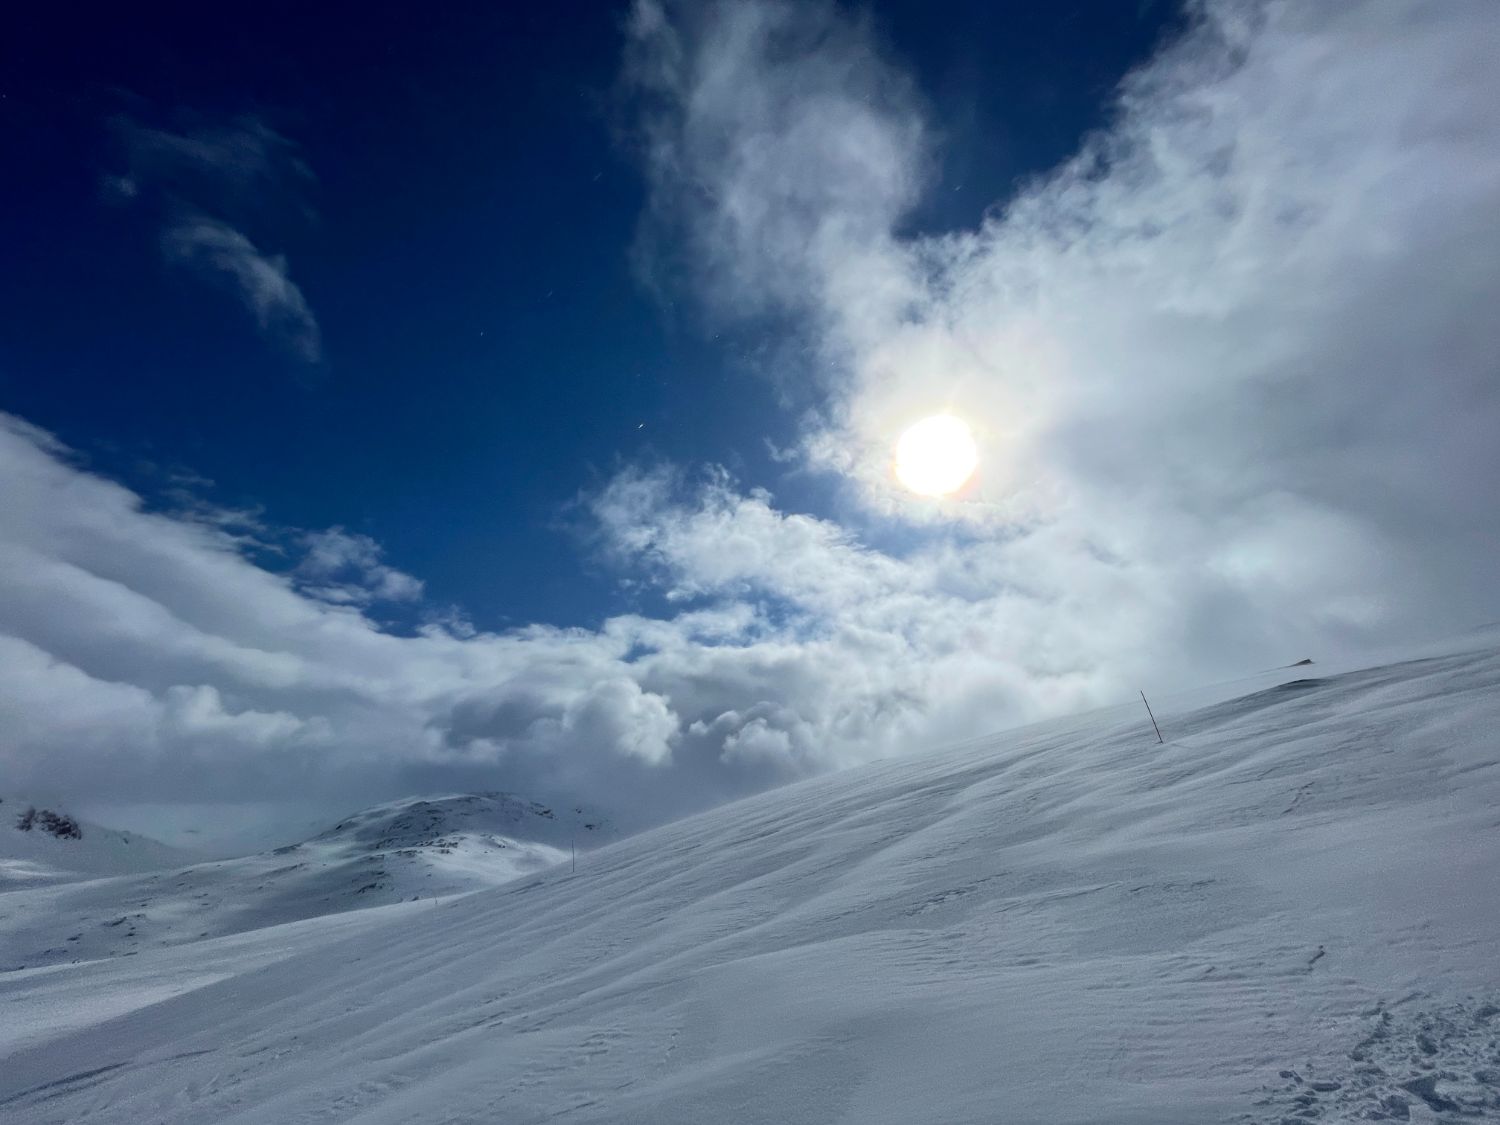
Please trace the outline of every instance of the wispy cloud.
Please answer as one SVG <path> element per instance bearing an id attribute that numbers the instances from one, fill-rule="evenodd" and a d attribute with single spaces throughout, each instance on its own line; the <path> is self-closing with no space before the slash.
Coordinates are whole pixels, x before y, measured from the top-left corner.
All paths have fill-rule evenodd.
<path id="1" fill-rule="evenodd" d="M 368 536 L 350 533 L 338 527 L 304 535 L 303 544 L 306 552 L 296 571 L 305 591 L 324 600 L 342 604 L 366 604 L 377 600 L 402 602 L 419 600 L 423 592 L 423 582 L 382 562 L 383 551 L 377 542 Z"/>
<path id="2" fill-rule="evenodd" d="M 245 235 L 219 221 L 202 216 L 191 216 L 176 221 L 162 234 L 162 249 L 168 261 L 227 281 L 237 293 L 263 333 L 283 343 L 297 357 L 311 364 L 321 359 L 321 340 L 319 327 L 300 288 L 289 278 L 285 257 L 264 255 Z"/>
<path id="3" fill-rule="evenodd" d="M 111 122 L 124 162 L 124 169 L 108 178 L 105 185 L 133 198 L 146 194 L 168 195 L 187 203 L 208 207 L 239 226 L 261 219 L 285 220 L 289 214 L 309 215 L 301 193 L 314 179 L 296 144 L 255 115 L 243 115 L 227 120 L 188 120 L 176 128 L 153 127 L 131 117 L 118 117 Z"/>
<path id="4" fill-rule="evenodd" d="M 255 227 L 273 231 L 289 219 L 309 216 L 299 190 L 312 176 L 294 144 L 255 117 L 241 117 L 227 124 L 201 124 L 179 131 L 151 128 L 129 119 L 116 120 L 115 130 L 126 159 L 126 170 L 106 177 L 105 189 L 119 200 L 150 209 L 163 225 L 162 252 L 169 263 L 189 269 L 235 293 L 265 336 L 305 363 L 316 364 L 322 357 L 321 331 L 302 289 L 291 279 L 285 255 L 268 252 L 245 231 Z"/>
<path id="5" fill-rule="evenodd" d="M 650 220 L 644 231 L 658 265 L 676 263 L 692 273 L 695 291 L 740 316 L 782 309 L 807 310 L 809 295 L 822 290 L 829 270 L 887 266 L 877 255 L 896 220 L 917 201 L 928 176 L 929 133 L 911 80 L 882 57 L 868 28 L 828 2 L 668 4 L 645 0 L 632 9 L 625 64 L 625 77 L 638 96 L 642 150 L 651 177 Z M 868 277 L 860 288 L 875 292 L 888 278 Z"/>

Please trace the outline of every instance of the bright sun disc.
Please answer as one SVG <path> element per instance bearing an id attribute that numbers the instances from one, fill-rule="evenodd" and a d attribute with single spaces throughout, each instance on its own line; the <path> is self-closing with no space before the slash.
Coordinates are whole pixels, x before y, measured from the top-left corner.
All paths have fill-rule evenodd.
<path id="1" fill-rule="evenodd" d="M 895 473 L 899 481 L 911 491 L 928 496 L 941 496 L 956 492 L 971 477 L 978 464 L 978 451 L 968 424 L 951 415 L 943 414 L 930 417 L 913 425 L 902 434 L 896 445 Z"/>

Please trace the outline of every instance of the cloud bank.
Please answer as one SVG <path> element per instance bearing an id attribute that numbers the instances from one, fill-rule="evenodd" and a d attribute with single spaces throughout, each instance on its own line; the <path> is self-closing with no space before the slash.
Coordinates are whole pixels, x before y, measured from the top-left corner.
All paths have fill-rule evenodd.
<path id="1" fill-rule="evenodd" d="M 433 623 L 408 635 L 382 627 L 371 609 L 383 599 L 420 603 L 420 582 L 383 564 L 377 544 L 337 529 L 308 536 L 285 574 L 261 568 L 230 520 L 149 511 L 132 492 L 81 469 L 52 438 L 12 418 L 0 431 L 0 753 L 18 785 L 150 799 L 246 800 L 319 793 L 348 805 L 416 789 L 497 788 L 576 795 L 641 824 L 807 773 L 929 747 L 1018 721 L 1123 698 L 1136 687 L 1201 682 L 1369 640 L 1438 633 L 1500 616 L 1491 555 L 1500 537 L 1500 321 L 1500 91 L 1486 46 L 1500 36 L 1500 9 L 1489 3 L 1377 3 L 1335 5 L 1199 3 L 1191 29 L 1123 85 L 1113 127 L 963 233 L 916 238 L 900 232 L 940 156 L 918 95 L 871 31 L 829 3 L 638 4 L 625 67 L 640 100 L 651 200 L 646 237 L 723 317 L 795 335 L 812 361 L 790 373 L 817 403 L 798 453 L 803 467 L 846 482 L 847 519 L 792 512 L 719 470 L 628 469 L 586 501 L 602 553 L 625 579 L 665 595 L 666 615 L 621 614 L 593 630 L 533 626 L 499 634 Z M 916 502 L 891 484 L 890 451 L 903 425 L 944 407 L 970 420 L 983 444 L 983 477 L 962 500 Z"/>
<path id="2" fill-rule="evenodd" d="M 383 563 L 373 541 L 336 529 L 290 538 L 299 553 L 277 574 L 253 561 L 268 531 L 200 504 L 181 515 L 149 510 L 134 492 L 85 470 L 51 436 L 0 415 L 0 473 L 11 484 L 0 497 L 0 630 L 0 728 L 8 787 L 123 802 L 324 800 L 350 806 L 415 789 L 502 788 L 586 798 L 615 809 L 623 826 L 643 824 L 797 776 L 943 741 L 1015 718 L 1083 704 L 1108 681 L 1096 670 L 1055 664 L 1044 606 L 1031 595 L 994 601 L 994 577 L 950 549 L 898 560 L 864 548 L 833 523 L 777 512 L 764 492 L 742 496 L 722 474 L 694 483 L 668 471 L 625 473 L 589 502 L 605 548 L 623 568 L 661 587 L 682 609 L 664 620 L 626 613 L 593 630 L 533 626 L 498 635 L 433 623 L 403 634 L 382 626 L 377 605 L 420 597 L 420 583 Z M 995 616 L 1012 615 L 1034 647 L 1015 659 Z"/>

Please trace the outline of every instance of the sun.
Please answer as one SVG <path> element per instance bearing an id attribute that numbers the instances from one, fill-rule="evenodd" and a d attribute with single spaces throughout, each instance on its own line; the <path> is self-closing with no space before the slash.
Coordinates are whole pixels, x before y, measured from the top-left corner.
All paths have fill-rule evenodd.
<path id="1" fill-rule="evenodd" d="M 898 480 L 911 491 L 926 496 L 943 496 L 957 491 L 970 479 L 978 464 L 978 450 L 969 426 L 960 419 L 947 413 L 926 418 L 907 429 L 897 442 L 895 454 L 895 473 Z"/>

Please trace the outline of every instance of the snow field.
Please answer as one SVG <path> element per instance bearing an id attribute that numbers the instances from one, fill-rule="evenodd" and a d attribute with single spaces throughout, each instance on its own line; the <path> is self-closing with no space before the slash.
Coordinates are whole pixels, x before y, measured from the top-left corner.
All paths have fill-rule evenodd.
<path id="1" fill-rule="evenodd" d="M 63 1012 L 0 1059 L 0 1113 L 17 1122 L 529 1122 L 1172 1123 L 1500 1119 L 1500 767 L 1500 652 L 1486 648 L 1340 674 L 1304 667 L 1154 703 L 1168 742 L 1157 746 L 1138 704 L 1016 731 L 960 748 L 849 771 L 763 794 L 586 854 L 574 876 L 565 864 L 432 907 L 389 907 L 84 965 L 0 976 L 9 1005 Z M 80 1015 L 79 973 L 100 993 L 147 989 L 137 1004 Z M 202 950 L 201 986 L 159 998 L 146 986 L 189 980 L 188 953 Z"/>

